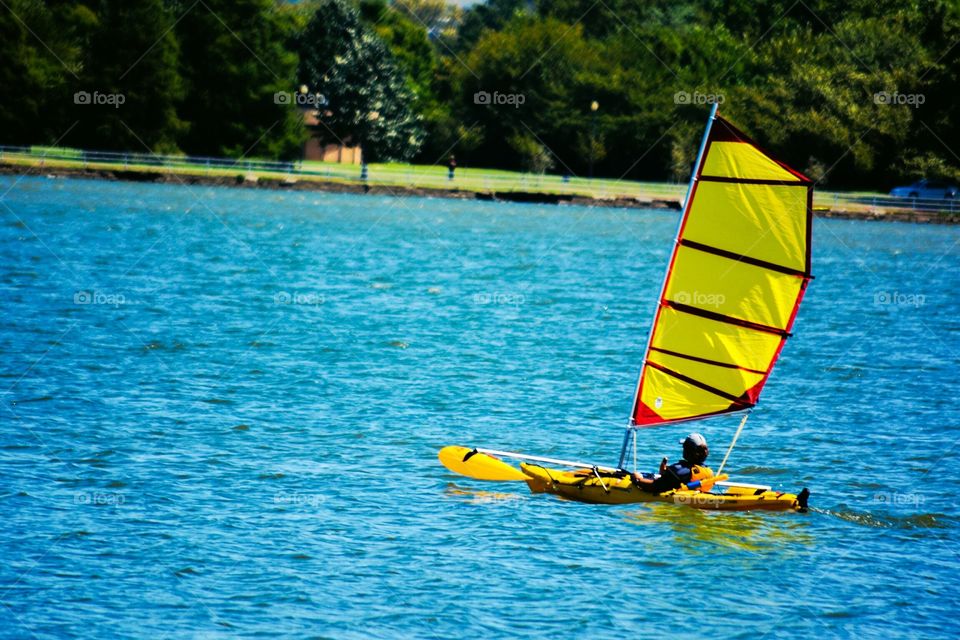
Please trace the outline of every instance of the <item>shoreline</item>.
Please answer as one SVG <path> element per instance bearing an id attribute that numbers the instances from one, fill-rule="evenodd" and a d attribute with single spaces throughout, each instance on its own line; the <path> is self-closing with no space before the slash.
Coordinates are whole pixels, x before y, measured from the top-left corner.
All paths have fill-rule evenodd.
<path id="1" fill-rule="evenodd" d="M 400 197 L 436 197 L 467 200 L 643 209 L 681 210 L 679 199 L 644 199 L 629 197 L 600 198 L 580 195 L 559 194 L 531 191 L 481 191 L 424 187 L 369 184 L 361 184 L 322 178 L 300 179 L 239 174 L 234 176 L 221 176 L 134 169 L 102 169 L 28 165 L 0 161 L 0 175 L 27 175 L 95 179 L 113 181 L 219 186 L 225 187 L 379 195 L 390 195 Z M 882 211 L 821 208 L 814 207 L 814 216 L 825 218 L 955 225 L 960 223 L 960 213 L 926 212 L 907 210 Z"/>

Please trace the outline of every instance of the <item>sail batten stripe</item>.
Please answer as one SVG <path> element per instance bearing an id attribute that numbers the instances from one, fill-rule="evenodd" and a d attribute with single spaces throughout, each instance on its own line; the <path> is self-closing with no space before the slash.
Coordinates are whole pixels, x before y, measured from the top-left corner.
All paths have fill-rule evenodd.
<path id="1" fill-rule="evenodd" d="M 723 249 L 684 238 L 679 241 L 680 246 L 686 247 L 762 268 L 788 275 L 812 279 L 812 275 L 804 271 L 780 265 L 742 254 L 725 250 Z"/>
<path id="2" fill-rule="evenodd" d="M 798 180 L 783 180 L 763 179 L 739 178 L 724 176 L 710 176 L 704 175 L 699 177 L 701 181 L 729 183 L 755 185 L 786 186 L 792 186 L 809 187 L 811 183 Z"/>
<path id="3" fill-rule="evenodd" d="M 737 405 L 747 408 L 754 406 L 754 404 L 719 389 L 654 362 L 647 360 L 646 365 L 656 369 L 681 381 L 723 398 Z"/>
<path id="4" fill-rule="evenodd" d="M 651 346 L 650 350 L 667 355 L 702 363 L 720 367 L 740 370 L 761 375 L 766 375 L 768 371 L 763 371 L 734 364 L 726 363 L 706 358 L 704 358 L 683 353 Z"/>
<path id="5" fill-rule="evenodd" d="M 792 336 L 789 332 L 778 328 L 710 311 L 669 300 L 663 300 L 662 304 L 677 311 L 747 328 L 777 335 L 785 338 Z"/>

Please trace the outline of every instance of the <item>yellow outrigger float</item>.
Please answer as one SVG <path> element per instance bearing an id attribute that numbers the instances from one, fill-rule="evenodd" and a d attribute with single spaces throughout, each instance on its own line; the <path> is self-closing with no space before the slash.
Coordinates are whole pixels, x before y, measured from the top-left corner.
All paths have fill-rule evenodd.
<path id="1" fill-rule="evenodd" d="M 526 482 L 535 493 L 547 492 L 582 502 L 613 504 L 658 501 L 714 510 L 807 510 L 808 489 L 796 494 L 776 492 L 771 487 L 728 481 L 722 470 L 789 336 L 811 274 L 811 253 L 813 184 L 810 179 L 773 157 L 717 113 L 717 105 L 713 105 L 687 192 L 672 253 L 657 304 L 618 465 L 614 468 L 488 449 L 445 446 L 439 460 L 450 470 L 476 479 Z M 637 468 L 637 429 L 722 416 L 736 413 L 744 414 L 715 477 L 658 494 L 644 491 L 625 466 L 630 439 L 633 443 L 633 469 Z M 525 460 L 518 469 L 499 458 Z"/>

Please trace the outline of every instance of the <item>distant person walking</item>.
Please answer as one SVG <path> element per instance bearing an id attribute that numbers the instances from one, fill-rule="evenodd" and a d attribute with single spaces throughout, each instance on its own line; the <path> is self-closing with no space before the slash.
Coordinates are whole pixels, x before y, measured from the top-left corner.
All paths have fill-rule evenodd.
<path id="1" fill-rule="evenodd" d="M 454 180 L 455 170 L 457 166 L 455 157 L 452 153 L 449 157 L 447 165 L 448 169 L 448 180 Z"/>

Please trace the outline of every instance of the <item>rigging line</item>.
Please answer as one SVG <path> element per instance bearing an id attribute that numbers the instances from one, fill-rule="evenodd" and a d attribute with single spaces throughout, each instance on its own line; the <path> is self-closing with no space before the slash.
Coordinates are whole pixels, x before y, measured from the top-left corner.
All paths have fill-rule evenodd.
<path id="1" fill-rule="evenodd" d="M 628 449 L 629 442 L 629 438 L 636 428 L 633 424 L 631 419 L 631 424 L 627 427 L 625 432 L 618 464 L 618 468 L 623 469 Z"/>
<path id="2" fill-rule="evenodd" d="M 586 462 L 570 461 L 557 459 L 546 457 L 529 455 L 513 452 L 489 449 L 477 447 L 476 450 L 481 453 L 496 456 L 521 459 L 560 465 L 567 467 L 597 468 L 606 471 L 616 471 L 609 467 L 595 465 Z"/>
<path id="3" fill-rule="evenodd" d="M 595 465 L 592 469 L 594 474 L 597 478 L 601 486 L 608 495 L 610 492 L 599 473 L 599 471 Z"/>
<path id="4" fill-rule="evenodd" d="M 744 416 L 736 432 L 724 457 L 718 470 L 717 475 L 721 474 L 728 459 L 745 425 L 750 414 L 748 411 Z"/>

